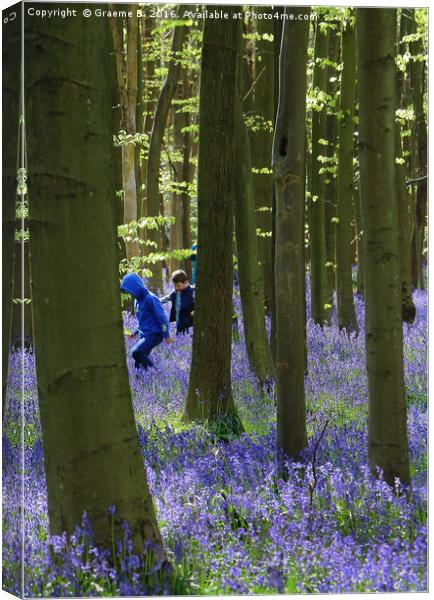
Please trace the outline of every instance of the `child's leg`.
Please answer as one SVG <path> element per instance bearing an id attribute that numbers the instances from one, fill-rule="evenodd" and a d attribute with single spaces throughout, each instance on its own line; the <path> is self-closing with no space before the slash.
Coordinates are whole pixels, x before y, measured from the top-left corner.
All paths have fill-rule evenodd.
<path id="1" fill-rule="evenodd" d="M 161 335 L 153 335 L 142 339 L 134 345 L 131 352 L 132 356 L 136 362 L 136 366 L 142 364 L 146 369 L 149 367 L 155 367 L 154 362 L 150 359 L 149 355 L 153 348 L 159 344 L 163 339 Z"/>

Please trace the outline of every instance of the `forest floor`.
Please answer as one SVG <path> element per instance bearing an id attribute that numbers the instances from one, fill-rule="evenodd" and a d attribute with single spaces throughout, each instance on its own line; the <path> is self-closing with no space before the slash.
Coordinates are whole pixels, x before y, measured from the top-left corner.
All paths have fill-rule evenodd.
<path id="1" fill-rule="evenodd" d="M 333 325 L 322 329 L 308 320 L 308 372 L 306 390 L 309 445 L 306 464 L 290 463 L 288 482 L 275 477 L 275 403 L 273 390 L 260 394 L 247 363 L 241 322 L 240 341 L 233 343 L 232 377 L 235 400 L 246 431 L 238 438 L 219 440 L 205 426 L 184 424 L 181 419 L 187 390 L 191 352 L 191 336 L 177 336 L 172 346 L 161 345 L 152 355 L 158 370 L 136 377 L 130 357 L 128 363 L 135 412 L 148 480 L 157 512 L 160 529 L 174 567 L 173 587 L 165 593 L 192 594 L 246 594 L 250 593 L 426 591 L 427 551 L 427 348 L 427 293 L 418 291 L 414 295 L 417 311 L 416 323 L 404 327 L 405 349 L 405 375 L 408 403 L 408 426 L 412 481 L 412 493 L 410 499 L 371 476 L 367 467 L 367 384 L 364 364 L 363 305 L 356 299 L 361 335 L 350 339 Z M 59 541 L 54 561 L 48 553 L 46 496 L 33 353 L 26 353 L 25 428 L 25 563 L 24 578 L 26 595 L 138 595 L 151 592 L 143 587 L 140 561 L 123 548 L 121 571 L 115 573 L 97 552 L 87 551 L 79 536 L 68 545 Z M 20 478 L 17 468 L 20 442 L 19 353 L 12 355 L 8 393 L 9 403 L 3 438 L 3 588 L 17 593 L 20 587 L 21 540 L 18 533 Z M 125 317 L 125 326 L 132 327 L 132 317 Z M 315 486 L 312 467 L 315 453 Z"/>

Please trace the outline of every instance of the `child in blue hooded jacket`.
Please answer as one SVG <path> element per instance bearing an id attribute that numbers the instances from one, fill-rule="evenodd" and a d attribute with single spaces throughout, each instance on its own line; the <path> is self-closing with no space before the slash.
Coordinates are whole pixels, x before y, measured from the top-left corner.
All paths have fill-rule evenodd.
<path id="1" fill-rule="evenodd" d="M 138 327 L 131 335 L 133 336 L 139 334 L 140 338 L 138 342 L 132 347 L 131 354 L 135 362 L 136 369 L 142 365 L 145 369 L 155 366 L 149 355 L 153 348 L 160 344 L 164 339 L 169 345 L 172 341 L 169 334 L 169 323 L 163 308 L 157 296 L 148 290 L 145 286 L 141 278 L 135 273 L 129 273 L 123 277 L 120 286 L 121 290 L 133 296 L 135 310 L 138 320 Z"/>

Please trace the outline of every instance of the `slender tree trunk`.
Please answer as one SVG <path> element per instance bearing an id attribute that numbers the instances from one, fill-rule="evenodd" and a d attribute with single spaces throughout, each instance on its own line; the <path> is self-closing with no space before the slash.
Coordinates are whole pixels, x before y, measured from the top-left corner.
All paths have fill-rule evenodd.
<path id="1" fill-rule="evenodd" d="M 272 277 L 273 281 L 271 301 L 272 314 L 271 315 L 271 328 L 270 343 L 274 365 L 276 362 L 276 305 L 275 282 L 275 250 L 276 228 L 276 188 L 273 182 L 272 215 L 272 239 L 271 243 L 272 265 Z M 274 67 L 273 71 L 274 77 L 274 106 L 273 129 L 275 131 L 278 108 L 279 96 L 279 80 L 280 58 L 281 45 L 282 41 L 283 23 L 283 19 L 275 19 L 273 24 L 274 46 Z M 277 12 L 284 14 L 284 7 L 275 7 Z"/>
<path id="2" fill-rule="evenodd" d="M 120 94 L 122 116 L 120 129 L 125 131 L 128 135 L 134 135 L 136 131 L 137 87 L 137 35 L 138 21 L 132 6 L 133 17 L 127 17 L 126 59 L 124 56 L 123 23 L 113 16 L 110 21 L 116 60 L 117 77 Z M 124 200 L 124 224 L 137 221 L 137 190 L 135 156 L 135 147 L 133 143 L 124 143 L 121 148 L 122 152 L 122 171 Z M 140 255 L 140 249 L 136 240 L 125 241 L 126 254 L 128 259 Z M 114 4 L 108 4 L 111 9 L 115 9 Z"/>
<path id="3" fill-rule="evenodd" d="M 273 135 L 273 128 L 275 115 L 274 96 L 274 51 L 272 38 L 274 26 L 272 17 L 271 19 L 258 19 L 257 24 L 257 31 L 258 37 L 255 56 L 256 64 L 256 82 L 253 94 L 253 111 L 259 121 L 259 129 L 252 134 L 252 157 L 253 167 L 260 172 L 254 174 L 253 180 L 256 209 L 256 222 L 261 234 L 258 238 L 259 257 L 264 285 L 264 299 L 267 313 L 271 315 L 273 282 L 272 271 L 272 207 L 274 190 L 273 179 L 271 171 L 271 162 Z M 271 14 L 275 13 L 275 7 L 261 7 L 261 12 Z"/>
<path id="4" fill-rule="evenodd" d="M 337 193 L 336 253 L 336 272 L 338 324 L 340 329 L 344 329 L 348 332 L 358 332 L 358 325 L 354 306 L 352 276 L 352 252 L 351 243 L 353 234 L 351 225 L 353 210 L 353 160 L 354 146 L 353 142 L 356 68 L 356 43 L 354 27 L 351 22 L 347 22 L 342 33 L 342 53 L 343 67 L 341 78 L 339 112 L 341 116 L 338 125 L 339 149 L 338 154 Z"/>
<path id="5" fill-rule="evenodd" d="M 235 228 L 237 244 L 238 268 L 246 348 L 250 366 L 258 379 L 260 386 L 272 378 L 274 374 L 274 370 L 272 358 L 265 327 L 264 298 L 262 274 L 258 259 L 258 246 L 256 233 L 255 204 L 255 197 L 253 185 L 250 142 L 242 111 L 241 100 L 237 93 L 235 116 L 236 157 L 237 161 L 235 185 Z"/>
<path id="6" fill-rule="evenodd" d="M 143 132 L 150 137 L 152 129 L 155 109 L 154 89 L 155 87 L 155 59 L 153 58 L 151 50 L 152 46 L 152 39 L 153 17 L 147 15 L 142 24 L 142 45 L 143 49 L 142 60 L 144 64 L 145 75 L 144 90 L 144 102 Z M 148 148 L 141 162 L 142 182 L 144 186 L 141 199 L 141 205 L 138 209 L 138 217 L 145 217 L 147 213 L 147 199 L 146 180 L 147 166 Z M 142 233 L 142 239 L 147 235 Z"/>
<path id="7" fill-rule="evenodd" d="M 155 71 L 156 61 L 151 57 L 152 55 L 150 51 L 152 40 L 152 30 L 154 26 L 154 18 L 147 14 L 144 21 L 145 52 L 144 59 L 146 62 L 146 113 L 144 121 L 144 131 L 150 135 L 152 131 L 155 109 L 154 87 L 156 85 L 154 80 L 155 76 Z M 148 55 L 146 52 L 147 49 Z"/>
<path id="8" fill-rule="evenodd" d="M 368 432 L 368 456 L 370 465 L 373 470 L 378 466 L 383 470 L 385 480 L 393 486 L 395 476 L 406 484 L 410 482 L 407 431 L 407 416 L 403 366 L 403 340 L 401 316 L 401 290 L 398 221 L 395 178 L 395 122 L 396 92 L 395 53 L 396 9 L 372 9 L 358 8 L 357 13 L 359 99 L 359 132 L 362 217 L 365 240 L 365 332 L 369 403 Z"/>
<path id="9" fill-rule="evenodd" d="M 276 245 L 275 272 L 277 343 L 277 447 L 290 457 L 296 457 L 307 444 L 304 389 L 304 353 L 300 351 L 304 344 L 304 288 L 303 284 L 304 270 L 303 252 L 304 238 L 303 224 L 305 182 L 306 89 L 307 51 L 309 28 L 309 20 L 285 20 L 280 58 L 279 103 L 273 147 L 273 169 L 276 193 Z M 310 13 L 310 8 L 298 8 L 297 13 L 305 15 Z"/>
<path id="10" fill-rule="evenodd" d="M 137 91 L 136 114 L 136 130 L 142 134 L 142 127 L 144 122 L 143 117 L 143 112 L 144 108 L 143 103 L 143 69 L 142 46 L 142 35 L 141 31 L 142 27 L 141 23 L 142 23 L 141 19 L 138 19 L 137 24 Z M 141 145 L 137 143 L 135 146 L 135 156 L 136 184 L 137 192 L 136 196 L 137 204 L 136 210 L 137 218 L 139 218 L 141 211 L 141 207 L 143 200 L 142 194 L 143 174 L 141 160 Z"/>
<path id="11" fill-rule="evenodd" d="M 236 176 L 234 138 L 237 47 L 239 21 L 235 19 L 225 22 L 206 20 L 204 26 L 201 69 L 199 119 L 200 135 L 198 177 L 198 224 L 197 285 L 191 371 L 185 417 L 189 420 L 227 421 L 230 427 L 238 433 L 241 429 L 231 392 L 231 337 L 233 270 L 233 227 L 234 189 Z M 233 13 L 237 7 L 224 6 L 226 12 Z M 219 6 L 213 5 L 213 9 L 220 10 Z"/>
<path id="12" fill-rule="evenodd" d="M 319 141 L 326 139 L 326 113 L 324 108 L 312 110 L 312 145 L 311 168 L 311 196 L 309 204 L 310 271 L 311 287 L 311 303 L 312 317 L 315 323 L 322 325 L 330 320 L 331 305 L 327 293 L 326 249 L 325 236 L 325 176 L 319 172 L 323 165 L 317 158 L 324 154 L 324 147 Z M 315 59 L 313 78 L 313 89 L 325 93 L 327 89 L 327 68 L 320 63 L 328 56 L 329 31 L 323 33 L 318 25 L 316 30 L 314 55 Z"/>
<path id="13" fill-rule="evenodd" d="M 396 138 L 395 142 L 397 163 L 396 166 L 396 188 L 398 209 L 399 229 L 400 255 L 401 288 L 402 294 L 402 318 L 404 322 L 413 323 L 416 315 L 416 309 L 412 297 L 411 266 L 411 245 L 410 226 L 411 220 L 410 213 L 411 207 L 408 195 L 405 177 L 405 165 L 401 163 L 402 157 L 401 126 L 399 122 L 396 122 Z"/>
<path id="14" fill-rule="evenodd" d="M 416 172 L 414 178 L 421 178 L 427 174 L 427 137 L 426 118 L 423 107 L 424 85 L 424 77 L 426 66 L 425 60 L 417 60 L 412 63 L 411 70 L 411 76 L 413 95 L 413 102 L 415 117 L 413 133 Z M 425 285 L 423 265 L 423 252 L 427 214 L 427 185 L 426 178 L 417 183 L 417 189 L 414 209 L 414 240 L 413 244 L 414 254 L 413 260 L 414 286 L 425 290 Z M 422 41 L 418 39 L 410 43 L 411 55 L 422 55 L 424 51 Z M 413 33 L 416 33 L 415 12 L 413 8 L 410 13 L 413 21 L 412 28 Z"/>
<path id="15" fill-rule="evenodd" d="M 244 110 L 248 113 L 253 112 L 254 106 L 254 98 L 256 67 L 255 62 L 255 47 L 252 37 L 255 33 L 252 18 L 245 15 L 242 23 L 244 48 L 243 46 L 244 59 L 240 65 L 242 86 L 241 94 Z"/>
<path id="16" fill-rule="evenodd" d="M 170 243 L 171 250 L 179 249 L 183 249 L 182 228 L 182 203 L 181 196 L 177 189 L 172 193 L 171 212 L 171 216 L 175 218 L 175 222 L 171 225 L 170 236 L 171 234 Z M 173 123 L 174 147 L 177 157 L 182 153 L 183 145 L 183 135 L 181 131 L 183 124 L 183 114 L 176 112 L 177 108 L 173 107 Z M 178 160 L 174 160 L 173 165 L 175 172 L 173 178 L 175 183 L 180 183 L 183 181 L 182 176 L 182 170 L 183 162 L 178 157 Z M 180 260 L 173 258 L 169 260 L 171 273 L 177 269 L 180 268 Z"/>
<path id="17" fill-rule="evenodd" d="M 188 128 L 191 124 L 191 114 L 186 112 L 184 115 L 184 126 L 187 130 L 184 132 L 183 151 L 182 178 L 185 183 L 189 184 L 193 181 L 194 171 L 194 167 L 191 162 L 192 147 L 191 134 Z M 187 185 L 183 190 L 181 195 L 182 211 L 182 237 L 184 249 L 191 248 L 192 244 L 191 231 L 191 221 L 190 192 Z M 191 97 L 192 91 L 188 71 L 184 69 L 183 78 L 184 99 Z M 184 268 L 190 280 L 192 275 L 192 270 L 191 261 L 187 258 L 184 262 Z"/>
<path id="18" fill-rule="evenodd" d="M 406 183 L 406 169 L 402 146 L 401 131 L 401 122 L 396 118 L 395 127 L 396 173 L 396 189 L 398 209 L 399 231 L 400 258 L 402 317 L 404 322 L 412 323 L 416 315 L 416 309 L 412 297 L 411 266 L 411 205 Z M 397 102 L 397 107 L 402 108 L 403 76 L 401 71 L 397 70 L 396 76 Z"/>
<path id="19" fill-rule="evenodd" d="M 147 216 L 157 216 L 161 214 L 159 183 L 160 172 L 161 154 L 164 133 L 171 102 L 177 87 L 181 67 L 177 59 L 177 53 L 181 51 L 187 30 L 186 25 L 175 27 L 173 36 L 172 49 L 171 53 L 172 59 L 169 64 L 167 76 L 157 103 L 151 136 L 148 158 L 146 183 L 147 197 Z M 151 267 L 153 275 L 149 280 L 149 287 L 155 291 L 162 289 L 162 279 L 161 264 L 157 263 Z M 147 231 L 147 238 L 154 245 L 150 247 L 150 252 L 156 252 L 162 245 L 162 233 L 161 229 Z"/>
<path id="20" fill-rule="evenodd" d="M 28 146 L 32 296 L 34 305 L 36 364 L 51 534 L 71 533 L 87 510 L 97 546 L 112 549 L 112 525 L 106 509 L 114 504 L 113 529 L 115 537 L 123 536 L 121 521 L 128 521 L 136 551 L 141 551 L 145 539 L 162 545 L 138 442 L 125 361 L 116 252 L 116 205 L 113 163 L 112 120 L 110 102 L 115 71 L 111 58 L 113 50 L 107 21 L 79 18 L 46 21 L 30 18 L 25 23 L 28 40 L 25 50 L 26 114 Z"/>
<path id="21" fill-rule="evenodd" d="M 336 174 L 328 171 L 325 183 L 325 232 L 326 254 L 327 288 L 327 292 L 328 304 L 333 304 L 333 296 L 336 286 L 335 268 L 336 264 L 335 248 L 336 244 L 336 226 L 335 222 L 337 199 L 337 181 Z M 340 53 L 340 37 L 331 33 L 329 47 L 329 59 L 332 63 L 328 66 L 327 83 L 327 93 L 331 98 L 336 99 L 338 95 L 338 80 L 339 74 L 337 70 Z M 327 144 L 323 150 L 328 159 L 327 166 L 333 167 L 336 153 L 336 147 L 338 139 L 337 102 L 334 109 L 329 108 L 326 117 L 326 135 Z"/>
<path id="22" fill-rule="evenodd" d="M 353 191 L 353 198 L 356 220 L 357 244 L 357 294 L 363 298 L 364 293 L 364 258 L 365 254 L 363 246 L 364 241 L 363 226 L 361 211 L 360 184 L 358 180 L 357 185 Z"/>

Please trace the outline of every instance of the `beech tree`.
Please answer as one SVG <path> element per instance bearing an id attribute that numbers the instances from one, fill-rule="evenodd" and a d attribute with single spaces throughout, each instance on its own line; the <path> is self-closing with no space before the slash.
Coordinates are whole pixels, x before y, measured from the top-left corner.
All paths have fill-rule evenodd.
<path id="1" fill-rule="evenodd" d="M 343 66 L 341 77 L 339 108 L 338 135 L 339 144 L 338 155 L 337 190 L 336 256 L 336 279 L 338 324 L 340 329 L 344 329 L 349 333 L 353 331 L 358 331 L 358 327 L 354 304 L 352 278 L 352 255 L 351 248 L 352 232 L 351 223 L 353 212 L 353 149 L 355 90 L 356 68 L 356 43 L 353 17 L 349 16 L 343 24 L 342 39 L 342 56 Z"/>
<path id="2" fill-rule="evenodd" d="M 120 130 L 125 131 L 127 135 L 134 136 L 136 132 L 136 118 L 138 89 L 137 56 L 137 43 L 138 21 L 133 5 L 128 6 L 132 11 L 132 17 L 126 17 L 126 53 L 124 49 L 123 20 L 116 17 L 110 17 L 110 21 L 116 60 L 116 68 L 121 108 L 121 117 Z M 138 190 L 137 185 L 137 173 L 136 156 L 134 143 L 130 142 L 122 143 L 122 176 L 124 219 L 125 224 L 136 221 L 138 216 L 137 207 Z M 140 249 L 138 243 L 133 240 L 129 241 L 125 240 L 126 258 L 140 255 Z M 114 11 L 116 6 L 109 4 L 110 9 Z"/>
<path id="3" fill-rule="evenodd" d="M 161 214 L 161 202 L 159 185 L 161 154 L 164 133 L 172 99 L 176 90 L 181 69 L 177 54 L 181 51 L 187 30 L 186 25 L 182 24 L 174 27 L 171 57 L 168 67 L 168 72 L 157 103 L 151 135 L 147 165 L 146 184 L 146 215 L 155 217 Z M 151 269 L 153 274 L 149 281 L 149 287 L 155 291 L 162 290 L 162 278 L 161 263 L 157 262 Z M 147 238 L 153 245 L 148 249 L 152 252 L 156 252 L 161 246 L 161 229 L 152 229 L 147 232 Z M 144 215 L 145 210 L 141 210 Z"/>
<path id="4" fill-rule="evenodd" d="M 279 88 L 279 102 L 273 146 L 273 171 L 275 183 L 276 199 L 275 291 L 276 299 L 276 368 L 277 390 L 277 446 L 286 456 L 296 457 L 307 444 L 304 385 L 304 354 L 301 350 L 304 346 L 304 227 L 305 169 L 307 48 L 309 31 L 309 20 L 294 20 L 284 20 L 280 61 Z M 310 8 L 300 8 L 296 11 L 301 15 L 310 15 Z"/>
<path id="5" fill-rule="evenodd" d="M 259 255 L 264 285 L 264 299 L 267 312 L 271 314 L 273 278 L 272 271 L 272 207 L 274 188 L 271 170 L 271 163 L 274 121 L 275 117 L 274 96 L 274 75 L 273 18 L 257 20 L 257 33 L 258 37 L 255 51 L 256 69 L 256 79 L 253 91 L 253 111 L 255 119 L 255 131 L 252 135 L 252 161 L 255 171 L 253 179 L 256 213 L 256 223 L 261 232 L 258 241 Z M 263 13 L 271 14 L 275 13 L 275 7 L 265 7 L 259 7 Z"/>
<path id="6" fill-rule="evenodd" d="M 330 316 L 331 303 L 328 294 L 327 275 L 326 266 L 327 258 L 325 232 L 325 175 L 320 172 L 322 165 L 318 158 L 323 155 L 323 146 L 320 142 L 326 138 L 326 113 L 322 96 L 327 91 L 327 69 L 323 61 L 327 59 L 330 34 L 329 28 L 323 30 L 320 24 L 317 24 L 315 39 L 314 57 L 313 88 L 317 97 L 317 105 L 312 112 L 312 141 L 311 174 L 310 179 L 311 195 L 309 203 L 310 276 L 311 282 L 311 303 L 312 317 L 315 322 L 322 325 L 329 320 Z"/>
<path id="7" fill-rule="evenodd" d="M 413 105 L 415 117 L 412 134 L 412 163 L 413 177 L 416 181 L 416 192 L 414 200 L 414 223 L 412 247 L 412 274 L 414 287 L 425 288 L 425 282 L 423 266 L 423 252 L 427 214 L 427 129 L 423 98 L 426 82 L 426 63 L 422 40 L 417 31 L 415 16 L 415 9 L 409 9 L 410 21 L 410 31 L 416 37 L 409 45 L 412 56 L 417 57 L 412 61 L 410 69 Z"/>
<path id="8" fill-rule="evenodd" d="M 365 267 L 365 334 L 369 403 L 368 434 L 368 458 L 372 469 L 379 467 L 383 470 L 385 480 L 393 485 L 396 476 L 405 484 L 410 482 L 407 427 L 407 414 L 403 364 L 403 336 L 401 318 L 401 290 L 398 217 L 396 196 L 395 141 L 396 78 L 395 63 L 396 9 L 374 9 L 359 8 L 356 12 L 359 92 L 359 129 L 361 204 L 364 235 Z"/>
<path id="9" fill-rule="evenodd" d="M 397 116 L 395 122 L 396 186 L 398 210 L 399 232 L 400 262 L 402 317 L 405 322 L 412 323 L 416 315 L 416 309 L 412 297 L 411 262 L 411 225 L 412 221 L 411 208 L 411 203 L 406 182 L 406 165 L 403 155 L 402 132 L 402 125 L 401 118 Z M 402 108 L 403 88 L 404 83 L 403 79 L 404 73 L 397 68 L 396 75 L 397 108 Z"/>
<path id="10" fill-rule="evenodd" d="M 326 254 L 327 294 L 331 305 L 333 301 L 333 293 L 336 287 L 335 269 L 336 265 L 336 222 L 337 187 L 336 166 L 336 153 L 338 142 L 338 125 L 337 114 L 339 93 L 339 71 L 338 71 L 341 46 L 341 37 L 336 34 L 340 25 L 339 21 L 334 23 L 328 21 L 328 25 L 331 29 L 329 44 L 329 61 L 327 77 L 327 100 L 329 105 L 327 109 L 326 120 L 326 139 L 327 143 L 324 149 L 324 153 L 327 159 L 324 199 L 325 203 L 325 232 Z"/>
<path id="11" fill-rule="evenodd" d="M 27 21 L 28 42 L 25 47 L 25 91 L 28 155 L 29 221 L 36 366 L 48 501 L 50 534 L 71 533 L 87 510 L 98 546 L 112 549 L 112 536 L 122 537 L 121 520 L 127 520 L 137 552 L 146 539 L 161 547 L 161 539 L 147 482 L 135 424 L 125 360 L 116 250 L 116 213 L 114 151 L 112 133 L 111 96 L 116 75 L 112 42 L 108 21 L 79 18 L 44 21 L 32 18 Z M 110 518 L 106 510 L 113 504 L 117 512 Z"/>
<path id="12" fill-rule="evenodd" d="M 236 97 L 235 110 L 236 164 L 237 176 L 235 180 L 235 225 L 239 278 L 246 348 L 250 366 L 258 378 L 260 385 L 273 377 L 274 371 L 273 363 L 265 326 L 264 295 L 262 274 L 258 259 L 258 245 L 256 233 L 255 206 L 255 197 L 252 174 L 252 168 L 250 142 L 242 111 L 241 99 L 238 93 Z"/>
<path id="13" fill-rule="evenodd" d="M 224 10 L 229 13 L 229 21 L 206 20 L 204 25 L 201 68 L 199 122 L 200 137 L 198 171 L 198 230 L 197 285 L 195 305 L 192 358 L 185 418 L 191 420 L 225 421 L 226 426 L 238 433 L 242 428 L 234 404 L 231 387 L 231 329 L 232 315 L 234 191 L 236 178 L 234 137 L 235 119 L 235 97 L 236 91 L 238 20 L 231 17 L 238 7 L 225 6 Z M 222 6 L 212 6 L 213 10 L 221 10 Z M 212 306 L 213 316 L 208 315 Z"/>

